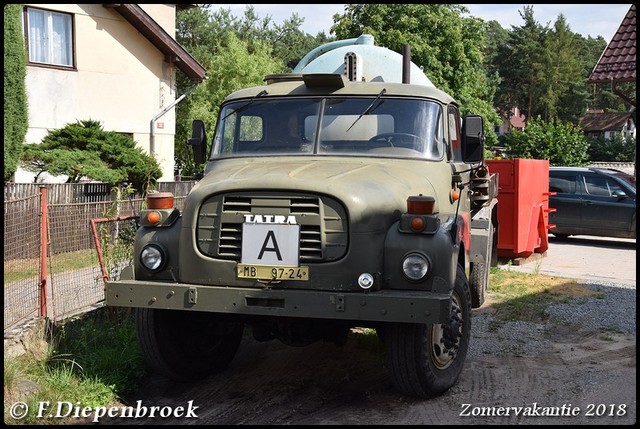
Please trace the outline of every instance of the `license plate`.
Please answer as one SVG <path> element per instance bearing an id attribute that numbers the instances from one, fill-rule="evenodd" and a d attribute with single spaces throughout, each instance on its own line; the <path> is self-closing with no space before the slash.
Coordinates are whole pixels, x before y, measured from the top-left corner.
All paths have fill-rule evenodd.
<path id="1" fill-rule="evenodd" d="M 269 280 L 309 280 L 309 268 L 304 266 L 299 267 L 273 266 L 238 264 L 237 267 L 237 272 L 238 278 Z"/>
<path id="2" fill-rule="evenodd" d="M 242 244 L 241 263 L 254 266 L 281 267 L 298 267 L 299 263 L 299 253 L 300 225 L 256 223 L 244 223 L 242 230 Z"/>

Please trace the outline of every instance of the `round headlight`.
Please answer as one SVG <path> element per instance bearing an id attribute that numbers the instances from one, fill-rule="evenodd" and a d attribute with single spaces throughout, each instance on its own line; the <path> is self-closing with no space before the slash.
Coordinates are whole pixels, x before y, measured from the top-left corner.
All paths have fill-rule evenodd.
<path id="1" fill-rule="evenodd" d="M 427 274 L 429 270 L 429 262 L 425 256 L 418 254 L 413 253 L 408 255 L 404 258 L 402 267 L 404 273 L 407 278 L 411 280 L 416 281 L 423 279 Z"/>
<path id="2" fill-rule="evenodd" d="M 143 266 L 148 269 L 152 271 L 158 270 L 164 264 L 165 258 L 164 252 L 157 246 L 153 245 L 149 245 L 144 247 L 140 255 L 140 260 Z"/>

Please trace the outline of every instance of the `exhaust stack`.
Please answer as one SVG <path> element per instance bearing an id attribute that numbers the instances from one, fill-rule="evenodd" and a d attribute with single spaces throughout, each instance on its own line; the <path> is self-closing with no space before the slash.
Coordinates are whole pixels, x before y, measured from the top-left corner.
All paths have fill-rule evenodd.
<path id="1" fill-rule="evenodd" d="M 411 45 L 404 45 L 403 52 L 402 83 L 409 84 L 410 82 L 410 77 L 411 55 Z"/>

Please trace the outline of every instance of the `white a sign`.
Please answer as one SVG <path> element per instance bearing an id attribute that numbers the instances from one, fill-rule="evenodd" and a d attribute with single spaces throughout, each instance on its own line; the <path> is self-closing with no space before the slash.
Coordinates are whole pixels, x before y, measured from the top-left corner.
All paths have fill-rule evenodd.
<path id="1" fill-rule="evenodd" d="M 241 263 L 245 264 L 277 266 L 298 266 L 299 262 L 299 251 L 300 225 L 259 223 L 245 223 L 243 224 L 242 237 L 242 248 Z"/>

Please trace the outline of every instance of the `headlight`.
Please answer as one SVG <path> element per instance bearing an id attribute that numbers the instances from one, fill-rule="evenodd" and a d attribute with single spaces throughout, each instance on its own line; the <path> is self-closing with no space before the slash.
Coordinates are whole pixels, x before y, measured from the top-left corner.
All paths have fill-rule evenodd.
<path id="1" fill-rule="evenodd" d="M 415 281 L 422 280 L 427 274 L 429 272 L 430 266 L 428 259 L 424 256 L 416 253 L 413 253 L 408 255 L 404 258 L 402 267 L 405 275 L 408 279 Z"/>
<path id="2" fill-rule="evenodd" d="M 155 245 L 148 245 L 144 247 L 140 255 L 140 260 L 143 266 L 151 271 L 155 271 L 160 269 L 164 265 L 165 261 L 165 253 L 159 246 Z"/>

